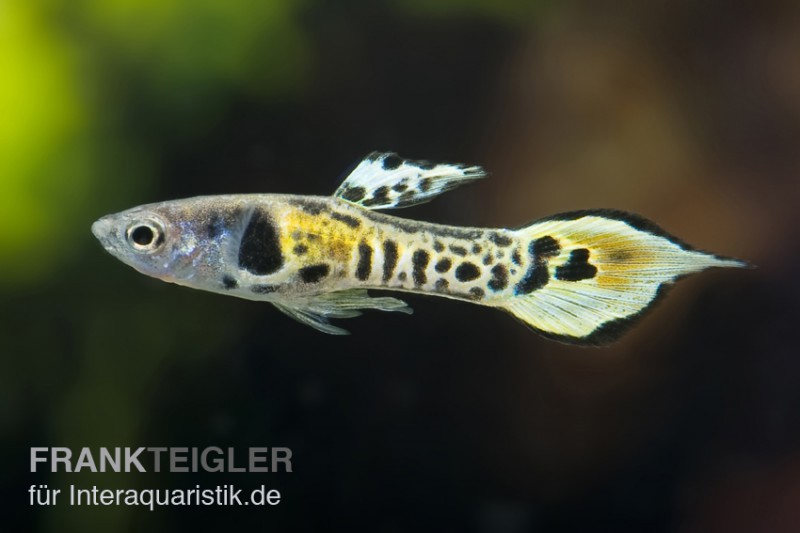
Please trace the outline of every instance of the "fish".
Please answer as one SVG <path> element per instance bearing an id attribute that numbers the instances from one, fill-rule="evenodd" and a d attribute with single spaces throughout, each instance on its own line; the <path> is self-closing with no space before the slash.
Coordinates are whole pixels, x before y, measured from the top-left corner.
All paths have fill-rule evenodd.
<path id="1" fill-rule="evenodd" d="M 396 217 L 379 211 L 422 204 L 445 192 L 488 175 L 481 167 L 406 159 L 392 152 L 373 152 L 360 162 L 331 196 L 276 194 L 245 194 L 206 196 L 144 205 L 100 218 L 92 226 L 92 232 L 109 253 L 141 273 L 175 284 L 245 299 L 270 302 L 286 315 L 329 335 L 349 333 L 330 320 L 356 317 L 366 310 L 412 313 L 405 301 L 391 296 L 371 296 L 369 290 L 393 291 L 438 296 L 504 310 L 547 338 L 578 345 L 604 345 L 616 340 L 643 316 L 678 278 L 713 267 L 747 267 L 746 262 L 697 250 L 639 215 L 612 209 L 581 210 L 552 215 L 515 229 L 450 226 Z"/>

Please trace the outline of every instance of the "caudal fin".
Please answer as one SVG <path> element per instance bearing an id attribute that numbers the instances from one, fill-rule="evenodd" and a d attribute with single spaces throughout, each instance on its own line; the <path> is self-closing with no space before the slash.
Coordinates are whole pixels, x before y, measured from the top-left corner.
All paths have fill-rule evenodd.
<path id="1" fill-rule="evenodd" d="M 530 262 L 526 275 L 515 287 L 515 293 L 502 307 L 544 335 L 567 343 L 598 345 L 614 341 L 652 306 L 667 285 L 682 276 L 712 267 L 746 267 L 747 263 L 695 250 L 662 230 L 651 222 L 636 215 L 614 210 L 594 210 L 560 214 L 534 223 L 517 231 L 523 242 L 527 242 Z"/>

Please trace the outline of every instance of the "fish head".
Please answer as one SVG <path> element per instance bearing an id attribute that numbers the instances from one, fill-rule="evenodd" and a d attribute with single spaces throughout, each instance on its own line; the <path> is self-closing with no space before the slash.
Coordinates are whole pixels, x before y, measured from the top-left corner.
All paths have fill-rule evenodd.
<path id="1" fill-rule="evenodd" d="M 195 220 L 184 216 L 179 204 L 162 203 L 142 206 L 118 213 L 105 216 L 93 223 L 92 232 L 106 250 L 112 255 L 143 274 L 166 281 L 190 286 L 193 277 L 203 270 L 202 264 L 209 253 L 208 244 L 200 237 Z"/>

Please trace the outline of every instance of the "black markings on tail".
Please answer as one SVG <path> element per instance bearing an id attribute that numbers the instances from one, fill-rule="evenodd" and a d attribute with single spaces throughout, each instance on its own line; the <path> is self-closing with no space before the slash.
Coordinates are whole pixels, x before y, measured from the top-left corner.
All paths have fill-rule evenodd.
<path id="1" fill-rule="evenodd" d="M 299 273 L 302 281 L 306 283 L 316 283 L 320 281 L 328 275 L 330 271 L 329 265 L 325 264 L 320 264 L 300 268 Z"/>
<path id="2" fill-rule="evenodd" d="M 281 253 L 278 230 L 271 219 L 263 210 L 255 209 L 243 234 L 239 250 L 238 261 L 240 268 L 244 269 L 255 275 L 267 275 L 275 272 L 282 267 L 284 261 Z"/>
<path id="3" fill-rule="evenodd" d="M 564 281 L 577 281 L 594 278 L 597 273 L 597 268 L 588 262 L 590 253 L 588 249 L 583 248 L 572 251 L 568 260 L 565 264 L 556 268 L 555 273 L 556 279 Z"/>
<path id="4" fill-rule="evenodd" d="M 359 258 L 356 270 L 356 277 L 360 280 L 364 281 L 368 279 L 370 275 L 372 267 L 372 260 L 373 248 L 363 241 L 358 245 Z"/>
<path id="5" fill-rule="evenodd" d="M 525 275 L 517 284 L 515 288 L 515 294 L 517 295 L 530 293 L 545 286 L 549 279 L 547 264 L 550 258 L 558 255 L 560 251 L 560 245 L 552 236 L 545 236 L 531 242 L 528 248 L 530 265 Z"/>
<path id="6" fill-rule="evenodd" d="M 383 252 L 384 256 L 383 269 L 383 281 L 386 282 L 390 279 L 397 265 L 398 259 L 398 248 L 396 242 L 389 240 L 383 241 Z"/>
<path id="7" fill-rule="evenodd" d="M 426 283 L 427 279 L 425 271 L 430 260 L 430 254 L 424 250 L 416 250 L 412 256 L 412 262 L 413 268 L 412 275 L 415 285 L 419 286 Z"/>
<path id="8" fill-rule="evenodd" d="M 460 246 L 456 245 L 451 245 L 450 248 L 451 252 L 455 254 L 463 257 L 467 255 L 467 251 L 465 247 Z"/>
<path id="9" fill-rule="evenodd" d="M 238 287 L 238 283 L 236 279 L 231 276 L 226 274 L 222 278 L 222 282 L 223 286 L 226 290 L 230 290 L 234 289 Z"/>

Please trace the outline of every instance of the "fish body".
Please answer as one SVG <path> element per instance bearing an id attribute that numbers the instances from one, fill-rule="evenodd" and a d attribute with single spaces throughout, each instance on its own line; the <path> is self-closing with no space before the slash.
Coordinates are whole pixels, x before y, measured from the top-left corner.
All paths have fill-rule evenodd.
<path id="1" fill-rule="evenodd" d="M 322 331 L 336 334 L 347 333 L 328 319 L 356 317 L 364 309 L 411 312 L 403 301 L 390 297 L 371 297 L 366 290 L 378 289 L 435 295 L 507 310 L 544 335 L 577 344 L 601 344 L 614 339 L 655 302 L 662 288 L 680 276 L 714 266 L 745 266 L 742 262 L 695 250 L 639 216 L 612 210 L 579 211 L 552 216 L 519 229 L 455 227 L 400 218 L 374 211 L 422 203 L 447 190 L 485 175 L 481 168 L 406 160 L 390 153 L 374 153 L 361 162 L 332 197 L 270 194 L 207 196 L 140 206 L 96 221 L 91 230 L 109 252 L 142 273 L 177 284 L 248 299 L 268 301 L 287 314 Z"/>

